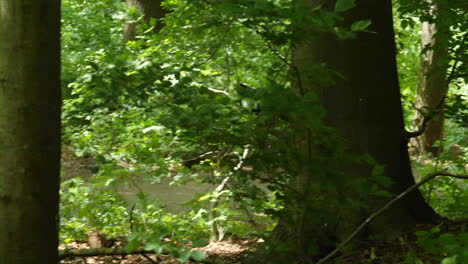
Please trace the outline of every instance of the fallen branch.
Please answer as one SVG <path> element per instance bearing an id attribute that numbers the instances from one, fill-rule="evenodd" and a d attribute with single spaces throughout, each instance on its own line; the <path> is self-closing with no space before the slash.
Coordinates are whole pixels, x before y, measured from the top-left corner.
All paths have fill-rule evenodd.
<path id="1" fill-rule="evenodd" d="M 430 181 L 438 176 L 446 176 L 459 179 L 468 179 L 468 175 L 459 175 L 453 174 L 446 172 L 434 172 L 426 176 L 426 178 L 408 188 L 400 194 L 398 195 L 372 214 L 360 225 L 344 240 L 330 253 L 326 256 L 319 260 L 316 264 L 322 264 L 328 261 L 355 238 L 360 231 L 375 218 L 385 211 L 392 205 L 399 200 L 415 189 Z"/>
<path id="2" fill-rule="evenodd" d="M 82 257 L 105 256 L 116 256 L 137 255 L 141 255 L 149 260 L 148 254 L 155 254 L 155 252 L 151 250 L 146 250 L 140 249 L 132 251 L 128 251 L 124 247 L 119 248 L 105 248 L 83 249 L 59 250 L 59 260 L 62 260 L 66 258 L 73 257 Z M 208 258 L 196 262 L 210 264 L 215 262 L 212 258 Z M 196 261 L 191 258 L 190 261 Z M 152 260 L 150 260 L 154 263 L 158 263 Z"/>
<path id="3" fill-rule="evenodd" d="M 118 256 L 135 255 L 154 254 L 154 251 L 148 250 L 142 250 L 128 251 L 124 248 L 92 248 L 88 249 L 77 249 L 59 250 L 59 259 L 61 260 L 70 257 L 83 257 L 104 256 Z"/>

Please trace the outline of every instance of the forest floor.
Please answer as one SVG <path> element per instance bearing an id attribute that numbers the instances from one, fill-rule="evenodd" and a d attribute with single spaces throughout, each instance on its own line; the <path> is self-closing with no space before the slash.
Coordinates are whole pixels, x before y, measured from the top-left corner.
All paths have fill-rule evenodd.
<path id="1" fill-rule="evenodd" d="M 429 254 L 421 249 L 416 242 L 417 237 L 413 233 L 418 230 L 429 230 L 434 226 L 426 225 L 421 225 L 402 234 L 398 239 L 387 242 L 367 241 L 361 242 L 352 250 L 344 254 L 339 255 L 333 260 L 328 263 L 333 264 L 388 264 L 405 263 L 405 259 L 409 252 L 418 257 L 422 262 L 413 262 L 424 264 L 439 264 L 445 256 L 433 254 Z M 253 255 L 256 248 L 264 242 L 260 239 L 236 239 L 213 243 L 197 249 L 204 251 L 210 260 L 210 263 L 223 264 L 240 264 L 245 263 L 245 260 Z M 155 263 L 170 264 L 181 263 L 177 258 L 161 255 L 147 254 L 146 256 L 142 255 L 114 256 L 82 257 L 74 257 L 65 259 L 60 262 L 62 264 L 109 264 L 113 263 L 126 264 L 151 264 Z M 439 225 L 441 233 L 450 233 L 457 234 L 458 232 L 465 231 L 468 224 L 468 219 L 445 222 Z M 87 243 L 75 243 L 66 244 L 70 248 L 82 249 L 89 248 Z M 185 264 L 196 264 L 200 262 L 189 261 Z M 257 264 L 269 263 L 264 261 Z M 271 263 L 276 263 L 272 258 Z M 292 262 L 283 264 L 294 264 Z M 61 245 L 62 250 L 65 245 Z"/>

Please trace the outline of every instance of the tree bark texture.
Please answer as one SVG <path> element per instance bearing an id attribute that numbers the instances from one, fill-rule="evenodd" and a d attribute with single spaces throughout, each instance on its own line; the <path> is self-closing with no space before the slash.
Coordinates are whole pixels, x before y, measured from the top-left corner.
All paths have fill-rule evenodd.
<path id="1" fill-rule="evenodd" d="M 407 148 L 407 142 L 404 136 L 404 125 L 396 63 L 396 53 L 392 17 L 391 0 L 356 0 L 356 7 L 343 13 L 344 23 L 340 26 L 348 26 L 359 20 L 372 20 L 367 32 L 359 32 L 356 38 L 341 40 L 329 33 L 308 32 L 309 39 L 296 44 L 293 59 L 293 64 L 299 72 L 301 83 L 299 88 L 302 92 L 315 91 L 326 111 L 325 123 L 335 129 L 339 135 L 345 139 L 346 152 L 353 154 L 368 154 L 384 167 L 384 175 L 392 178 L 393 184 L 386 190 L 393 194 L 399 193 L 414 184 Z M 280 240 L 296 247 L 296 255 L 308 257 L 310 253 L 323 254 L 349 233 L 376 208 L 384 204 L 387 198 L 365 195 L 363 201 L 368 208 L 350 208 L 344 203 L 334 208 L 328 208 L 328 217 L 337 218 L 320 220 L 329 200 L 325 199 L 314 204 L 310 202 L 316 194 L 312 185 L 322 186 L 326 184 L 326 178 L 304 170 L 293 182 L 294 187 L 310 197 L 303 197 L 296 200 L 299 204 L 286 205 L 284 216 L 280 221 L 273 235 L 273 240 Z M 402 228 L 418 223 L 431 221 L 436 218 L 436 214 L 425 202 L 418 190 L 409 195 L 371 223 L 366 231 L 367 235 L 382 235 L 389 239 L 394 238 Z M 343 197 L 344 200 L 356 197 L 355 190 L 346 189 L 345 184 L 350 181 L 363 181 L 371 174 L 371 166 L 349 162 L 333 165 L 334 169 L 343 173 L 341 180 L 335 183 L 337 191 L 334 195 Z M 342 74 L 345 78 L 335 78 L 334 82 L 328 85 L 322 85 L 316 81 L 318 74 L 311 72 L 312 67 L 322 63 Z M 317 156 L 322 155 L 320 147 L 314 146 L 314 138 L 307 134 L 304 140 L 312 143 L 308 151 Z M 309 0 L 305 3 L 313 7 L 320 3 L 325 3 L 324 8 L 333 8 L 333 1 L 323 1 Z M 301 201 L 308 204 L 300 205 Z"/>
<path id="2" fill-rule="evenodd" d="M 434 115 L 422 135 L 413 139 L 414 146 L 417 154 L 431 153 L 434 155 L 438 155 L 442 149 L 441 146 L 433 146 L 436 142 L 442 139 L 443 135 L 444 118 L 443 113 L 443 105 L 439 105 L 448 88 L 448 83 L 446 79 L 446 72 L 448 65 L 447 59 L 448 55 L 447 47 L 441 44 L 441 25 L 437 21 L 434 23 L 424 22 L 422 26 L 422 35 L 421 44 L 423 49 L 427 49 L 422 56 L 419 74 L 419 81 L 416 100 L 416 106 L 415 125 L 418 126 L 422 123 L 425 115 Z M 438 112 L 431 113 L 434 109 Z"/>
<path id="3" fill-rule="evenodd" d="M 0 264 L 58 263 L 58 218 L 60 149 L 60 0 L 0 0 L 0 135 Z"/>
<path id="4" fill-rule="evenodd" d="M 151 18 L 157 19 L 156 24 L 153 30 L 154 33 L 158 33 L 162 29 L 164 25 L 162 19 L 165 15 L 167 11 L 162 8 L 161 4 L 162 0 L 126 0 L 127 6 L 128 8 L 135 7 L 138 11 L 142 13 L 143 17 L 140 23 L 149 23 Z M 132 22 L 130 23 L 126 23 L 124 27 L 124 34 L 123 38 L 125 43 L 129 41 L 135 40 L 137 32 L 137 22 Z"/>

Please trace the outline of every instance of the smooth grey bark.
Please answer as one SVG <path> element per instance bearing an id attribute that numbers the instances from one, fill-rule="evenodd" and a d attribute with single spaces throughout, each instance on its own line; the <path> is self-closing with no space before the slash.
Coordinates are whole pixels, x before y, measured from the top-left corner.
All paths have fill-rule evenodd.
<path id="1" fill-rule="evenodd" d="M 151 18 L 157 19 L 156 24 L 153 30 L 154 33 L 158 33 L 164 26 L 162 19 L 166 15 L 167 11 L 161 7 L 162 0 L 126 0 L 127 7 L 134 7 L 143 14 L 143 19 L 138 23 L 149 23 Z M 134 23 L 126 23 L 124 27 L 124 34 L 123 38 L 125 43 L 135 39 L 137 32 L 137 23 L 133 22 Z"/>
<path id="2" fill-rule="evenodd" d="M 0 150 L 0 264 L 21 264 L 58 263 L 58 225 L 60 145 L 60 0 L 0 0 Z"/>
<path id="3" fill-rule="evenodd" d="M 427 126 L 423 134 L 413 139 L 414 146 L 417 154 L 431 153 L 434 155 L 438 155 L 442 149 L 441 146 L 434 146 L 435 143 L 443 138 L 443 131 L 444 121 L 442 100 L 448 88 L 448 83 L 446 77 L 446 72 L 448 65 L 448 53 L 447 48 L 441 42 L 441 30 L 442 26 L 438 23 L 432 23 L 424 22 L 422 26 L 422 32 L 421 45 L 423 49 L 427 49 L 422 56 L 419 74 L 419 81 L 416 100 L 416 106 L 415 125 L 420 126 L 426 116 L 431 115 L 433 117 Z"/>
<path id="4" fill-rule="evenodd" d="M 397 73 L 395 44 L 392 17 L 391 0 L 356 0 L 357 7 L 343 13 L 345 20 L 343 26 L 347 26 L 359 20 L 372 20 L 369 32 L 359 32 L 357 38 L 341 40 L 329 33 L 307 32 L 308 36 L 314 37 L 295 45 L 293 64 L 299 72 L 301 83 L 296 85 L 296 89 L 303 93 L 315 91 L 326 111 L 325 121 L 327 125 L 334 127 L 338 134 L 346 140 L 346 152 L 353 154 L 368 154 L 384 167 L 384 174 L 392 179 L 394 184 L 386 190 L 393 194 L 397 194 L 414 184 L 404 132 L 403 117 Z M 305 260 L 310 259 L 310 254 L 324 254 L 345 236 L 351 233 L 355 227 L 375 209 L 385 203 L 386 198 L 367 195 L 362 200 L 369 208 L 354 208 L 338 203 L 334 209 L 327 205 L 338 196 L 348 199 L 356 198 L 356 191 L 345 187 L 349 181 L 361 181 L 371 174 L 371 166 L 349 162 L 332 165 L 335 170 L 343 173 L 342 180 L 335 182 L 336 193 L 330 192 L 330 196 L 314 203 L 314 196 L 324 195 L 317 191 L 325 184 L 327 175 L 319 176 L 306 169 L 293 180 L 292 186 L 306 196 L 293 198 L 296 202 L 285 205 L 285 212 L 273 234 L 272 240 L 295 248 L 292 253 L 295 257 Z M 379 235 L 391 239 L 398 235 L 400 230 L 416 223 L 429 222 L 438 217 L 425 202 L 419 191 L 414 191 L 369 225 L 365 235 Z M 311 74 L 310 69 L 322 63 L 342 74 L 344 78 L 336 78 L 334 83 L 327 85 L 316 84 L 317 74 Z M 305 138 L 297 144 L 302 144 L 311 157 L 323 155 L 311 136 L 300 132 L 299 138 Z M 306 0 L 306 4 L 312 7 L 322 2 L 324 8 L 333 8 L 334 1 Z M 304 163 L 304 168 L 314 162 L 312 158 Z M 326 211 L 328 219 L 322 217 Z"/>

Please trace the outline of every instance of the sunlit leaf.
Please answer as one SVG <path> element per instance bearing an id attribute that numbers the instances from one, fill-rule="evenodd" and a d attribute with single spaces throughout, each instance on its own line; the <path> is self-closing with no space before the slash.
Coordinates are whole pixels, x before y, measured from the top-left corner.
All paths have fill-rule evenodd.
<path id="1" fill-rule="evenodd" d="M 335 12 L 341 12 L 346 11 L 350 9 L 355 7 L 355 1 L 353 0 L 338 0 L 335 5 Z"/>
<path id="2" fill-rule="evenodd" d="M 206 259 L 206 255 L 205 252 L 199 250 L 195 250 L 191 252 L 191 257 L 196 261 L 204 261 L 202 260 Z"/>
<path id="3" fill-rule="evenodd" d="M 361 20 L 356 22 L 351 25 L 351 30 L 354 31 L 361 31 L 366 29 L 371 23 L 371 21 L 369 20 Z"/>

